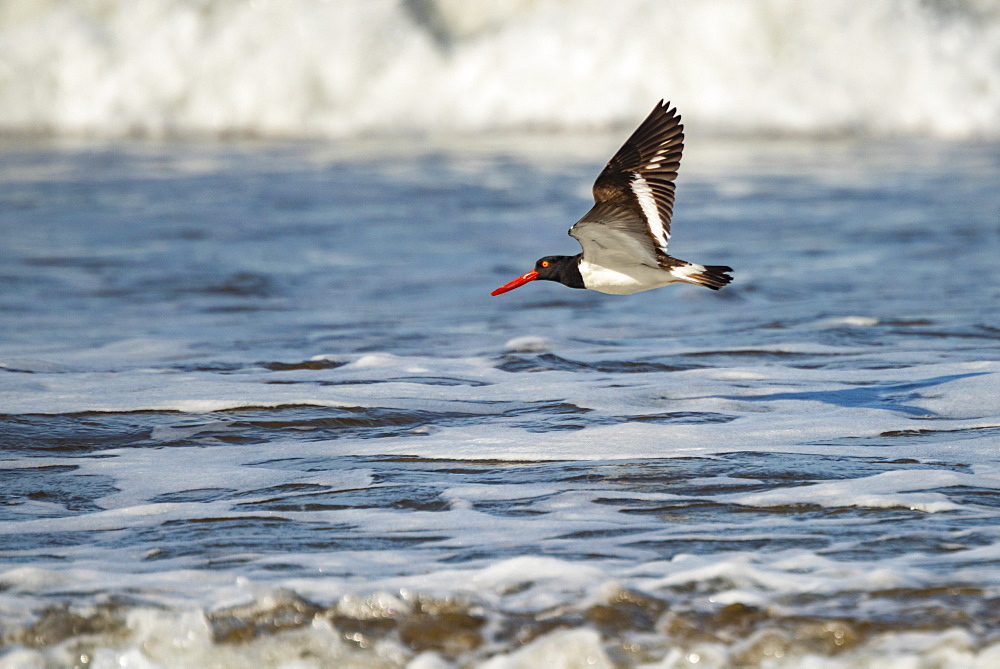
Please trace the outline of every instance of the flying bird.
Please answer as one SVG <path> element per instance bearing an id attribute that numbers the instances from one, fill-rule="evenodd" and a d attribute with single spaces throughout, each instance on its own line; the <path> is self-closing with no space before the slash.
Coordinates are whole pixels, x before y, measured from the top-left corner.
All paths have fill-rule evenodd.
<path id="1" fill-rule="evenodd" d="M 603 169 L 593 186 L 595 206 L 567 231 L 581 244 L 583 251 L 575 256 L 546 256 L 536 262 L 534 269 L 494 290 L 491 295 L 499 295 L 535 280 L 555 281 L 572 288 L 589 289 L 608 294 L 625 295 L 652 289 L 678 282 L 700 285 L 717 290 L 730 283 L 732 268 L 720 265 L 702 265 L 678 259 L 667 254 L 675 187 L 683 146 L 683 126 L 677 110 L 661 100 Z"/>

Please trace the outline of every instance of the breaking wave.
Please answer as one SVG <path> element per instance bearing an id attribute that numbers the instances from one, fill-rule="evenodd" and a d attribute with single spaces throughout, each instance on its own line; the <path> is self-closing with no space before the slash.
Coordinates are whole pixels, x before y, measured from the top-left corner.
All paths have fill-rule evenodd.
<path id="1" fill-rule="evenodd" d="M 701 0 L 623 0 L 618 2 L 542 0 L 472 3 L 455 0 L 289 0 L 283 1 L 131 0 L 20 0 L 0 5 L 0 133 L 164 137 L 183 135 L 349 138 L 368 135 L 473 133 L 514 130 L 581 130 L 633 124 L 661 97 L 679 104 L 691 130 L 729 134 L 830 135 L 925 135 L 950 138 L 1000 138 L 1000 3 L 988 0 L 901 0 L 882 2 L 801 3 L 787 0 Z"/>

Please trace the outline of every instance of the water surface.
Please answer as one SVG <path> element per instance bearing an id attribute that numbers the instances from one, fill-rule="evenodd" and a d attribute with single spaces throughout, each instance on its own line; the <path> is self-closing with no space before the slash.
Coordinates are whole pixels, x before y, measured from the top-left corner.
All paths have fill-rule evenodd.
<path id="1" fill-rule="evenodd" d="M 0 665 L 257 666 L 437 666 L 434 662 L 536 667 L 550 652 L 570 664 L 679 666 L 883 666 L 991 666 L 1000 651 L 1000 466 L 1000 147 L 930 142 L 689 142 L 680 178 L 671 251 L 681 259 L 734 266 L 735 283 L 720 292 L 679 285 L 622 298 L 537 283 L 494 299 L 488 292 L 550 254 L 576 252 L 565 230 L 588 209 L 589 186 L 619 136 L 510 137 L 482 143 L 8 143 L 0 157 L 0 315 Z"/>

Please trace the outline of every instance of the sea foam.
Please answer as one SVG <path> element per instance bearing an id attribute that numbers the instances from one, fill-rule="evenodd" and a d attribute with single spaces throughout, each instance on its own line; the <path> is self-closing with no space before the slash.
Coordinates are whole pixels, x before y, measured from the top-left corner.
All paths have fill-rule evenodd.
<path id="1" fill-rule="evenodd" d="M 108 136 L 236 135 L 349 137 L 390 133 L 475 133 L 500 130 L 583 129 L 632 124 L 663 96 L 678 104 L 693 131 L 735 134 L 915 134 L 945 137 L 1000 137 L 1000 6 L 988 1 L 795 3 L 787 0 L 704 0 L 700 2 L 633 0 L 617 2 L 550 0 L 474 3 L 451 0 L 311 0 L 214 2 L 177 0 L 78 2 L 71 0 L 25 0 L 0 7 L 0 131 Z"/>

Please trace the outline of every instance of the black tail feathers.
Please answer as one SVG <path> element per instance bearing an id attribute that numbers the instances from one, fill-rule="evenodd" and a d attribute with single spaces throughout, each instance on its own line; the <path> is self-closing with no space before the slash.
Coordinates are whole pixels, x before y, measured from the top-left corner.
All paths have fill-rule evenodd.
<path id="1" fill-rule="evenodd" d="M 731 267 L 725 266 L 713 266 L 703 266 L 699 271 L 693 272 L 689 275 L 692 283 L 696 283 L 714 290 L 718 290 L 730 283 L 733 279 L 728 273 L 733 271 Z"/>

